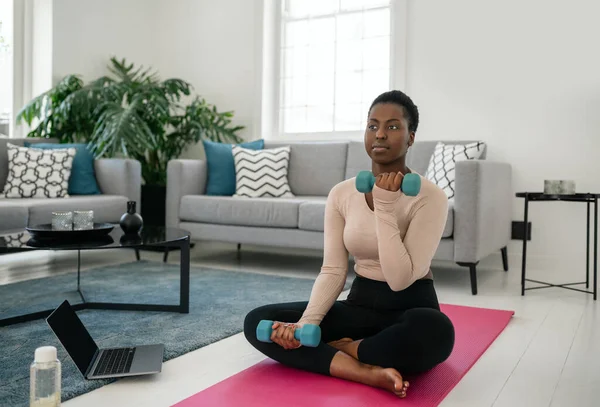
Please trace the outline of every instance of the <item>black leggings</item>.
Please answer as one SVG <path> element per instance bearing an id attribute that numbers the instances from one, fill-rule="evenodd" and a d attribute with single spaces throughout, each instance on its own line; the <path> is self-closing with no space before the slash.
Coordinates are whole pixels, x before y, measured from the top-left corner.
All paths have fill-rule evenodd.
<path id="1" fill-rule="evenodd" d="M 331 361 L 338 350 L 326 343 L 346 337 L 356 340 L 363 339 L 358 348 L 358 359 L 365 364 L 394 368 L 404 375 L 412 375 L 421 373 L 431 369 L 448 358 L 454 346 L 454 328 L 449 318 L 441 312 L 432 280 L 427 279 L 419 280 L 403 291 L 393 292 L 386 283 L 357 276 L 353 283 L 347 300 L 336 301 L 321 323 L 321 343 L 316 347 L 302 347 L 292 350 L 287 350 L 275 343 L 266 343 L 258 341 L 256 337 L 256 327 L 261 319 L 285 322 L 298 322 L 307 306 L 307 301 L 267 305 L 254 309 L 245 317 L 244 332 L 247 339 L 255 348 L 270 358 L 288 366 L 329 376 Z"/>

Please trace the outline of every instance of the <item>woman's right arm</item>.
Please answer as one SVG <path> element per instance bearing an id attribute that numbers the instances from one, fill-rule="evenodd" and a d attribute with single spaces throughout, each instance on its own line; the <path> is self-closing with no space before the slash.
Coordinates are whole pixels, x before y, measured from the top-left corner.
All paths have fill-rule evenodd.
<path id="1" fill-rule="evenodd" d="M 299 325 L 310 324 L 318 325 L 325 316 L 339 296 L 345 284 L 348 270 L 348 252 L 344 244 L 343 237 L 345 220 L 339 208 L 342 203 L 339 185 L 331 189 L 327 199 L 324 220 L 324 258 L 320 272 L 315 281 L 307 307 L 298 323 Z"/>

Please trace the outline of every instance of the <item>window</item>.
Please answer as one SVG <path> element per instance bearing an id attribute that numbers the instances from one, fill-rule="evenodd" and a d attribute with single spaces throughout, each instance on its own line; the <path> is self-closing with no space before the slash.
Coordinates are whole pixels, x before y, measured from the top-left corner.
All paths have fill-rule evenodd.
<path id="1" fill-rule="evenodd" d="M 285 0 L 281 2 L 279 52 L 278 133 L 283 136 L 312 133 L 326 133 L 356 131 L 364 129 L 368 108 L 373 99 L 379 94 L 390 89 L 391 67 L 391 0 Z"/>
<path id="2" fill-rule="evenodd" d="M 10 136 L 10 122 L 12 117 L 13 107 L 13 55 L 12 51 L 13 37 L 13 1 L 2 1 L 0 4 L 0 136 Z"/>

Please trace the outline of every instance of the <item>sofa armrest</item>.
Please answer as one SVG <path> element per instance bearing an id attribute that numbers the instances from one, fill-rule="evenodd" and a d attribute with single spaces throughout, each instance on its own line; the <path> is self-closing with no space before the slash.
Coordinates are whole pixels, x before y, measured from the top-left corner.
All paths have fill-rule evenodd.
<path id="1" fill-rule="evenodd" d="M 179 222 L 179 211 L 181 198 L 186 195 L 199 195 L 205 192 L 207 176 L 206 160 L 184 159 L 177 159 L 169 161 L 167 168 L 166 217 L 166 227 L 177 227 Z"/>
<path id="2" fill-rule="evenodd" d="M 512 207 L 512 171 L 511 164 L 484 160 L 467 160 L 456 162 L 455 174 L 454 223 L 455 262 L 475 263 L 493 253 L 508 245 L 511 237 Z"/>
<path id="3" fill-rule="evenodd" d="M 112 158 L 108 159 L 96 159 L 94 163 L 97 181 L 102 194 L 126 196 L 129 200 L 136 201 L 136 211 L 141 212 L 141 187 L 142 183 L 141 168 L 141 163 L 133 159 L 125 159 Z"/>

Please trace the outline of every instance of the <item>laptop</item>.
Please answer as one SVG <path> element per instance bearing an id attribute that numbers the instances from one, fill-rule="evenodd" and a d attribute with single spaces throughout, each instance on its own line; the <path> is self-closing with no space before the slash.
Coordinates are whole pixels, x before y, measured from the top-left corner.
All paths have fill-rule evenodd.
<path id="1" fill-rule="evenodd" d="M 161 372 L 164 350 L 164 344 L 143 345 L 137 346 L 100 349 L 87 330 L 67 300 L 66 300 L 47 317 L 46 321 L 84 377 L 89 380 L 94 379 L 116 378 L 152 374 Z"/>

